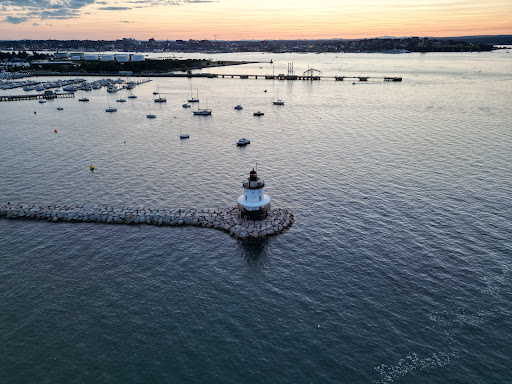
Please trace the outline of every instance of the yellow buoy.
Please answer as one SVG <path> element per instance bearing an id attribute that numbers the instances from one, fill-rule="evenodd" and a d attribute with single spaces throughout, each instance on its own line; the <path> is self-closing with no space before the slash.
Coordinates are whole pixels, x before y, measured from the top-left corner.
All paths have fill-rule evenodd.
<path id="1" fill-rule="evenodd" d="M 93 171 L 94 170 L 94 166 L 91 164 L 90 166 L 90 170 Z"/>

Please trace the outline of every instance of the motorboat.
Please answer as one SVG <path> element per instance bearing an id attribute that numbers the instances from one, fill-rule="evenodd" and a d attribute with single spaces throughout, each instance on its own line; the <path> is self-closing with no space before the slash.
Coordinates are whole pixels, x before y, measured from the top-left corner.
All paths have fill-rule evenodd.
<path id="1" fill-rule="evenodd" d="M 263 112 L 259 111 L 257 112 L 256 112 L 252 115 L 255 116 L 262 116 L 265 114 Z"/>
<path id="2" fill-rule="evenodd" d="M 90 100 L 87 98 L 81 98 L 79 99 L 78 100 L 78 101 L 83 102 L 87 102 Z"/>
<path id="3" fill-rule="evenodd" d="M 59 110 L 63 110 L 63 107 L 58 107 L 55 109 Z"/>
<path id="4" fill-rule="evenodd" d="M 161 102 L 166 102 L 166 98 L 158 97 L 160 98 L 154 99 L 154 102 L 163 103 Z"/>
<path id="5" fill-rule="evenodd" d="M 116 102 L 126 102 L 126 99 L 124 99 L 120 98 L 122 99 L 117 99 Z"/>
<path id="6" fill-rule="evenodd" d="M 248 144 L 250 144 L 250 140 L 245 138 L 242 138 L 238 140 L 236 145 L 239 146 L 244 146 Z"/>
<path id="7" fill-rule="evenodd" d="M 105 110 L 107 112 L 117 112 L 117 109 L 116 108 L 112 108 L 110 107 Z"/>
<path id="8" fill-rule="evenodd" d="M 236 110 L 241 110 L 244 108 L 240 105 L 238 105 L 233 108 Z"/>
<path id="9" fill-rule="evenodd" d="M 183 104 L 183 106 L 182 104 L 183 108 L 190 108 L 191 106 L 187 104 Z"/>
<path id="10" fill-rule="evenodd" d="M 152 119 L 156 118 L 156 115 L 152 114 L 147 114 L 146 117 L 150 119 Z"/>
<path id="11" fill-rule="evenodd" d="M 39 103 L 43 104 L 41 103 L 46 103 L 47 101 L 43 99 L 38 101 L 40 102 Z"/>
<path id="12" fill-rule="evenodd" d="M 131 99 L 135 99 L 138 97 L 135 95 L 131 95 L 127 97 Z"/>

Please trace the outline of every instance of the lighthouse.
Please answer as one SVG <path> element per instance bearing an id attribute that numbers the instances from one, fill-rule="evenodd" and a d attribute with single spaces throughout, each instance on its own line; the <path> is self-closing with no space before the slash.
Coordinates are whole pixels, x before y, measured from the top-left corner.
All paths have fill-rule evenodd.
<path id="1" fill-rule="evenodd" d="M 257 176 L 257 172 L 253 169 L 250 173 L 249 178 L 243 184 L 244 192 L 245 193 L 238 198 L 238 207 L 243 217 L 253 220 L 260 220 L 266 217 L 270 207 L 271 198 L 264 194 L 264 181 Z"/>

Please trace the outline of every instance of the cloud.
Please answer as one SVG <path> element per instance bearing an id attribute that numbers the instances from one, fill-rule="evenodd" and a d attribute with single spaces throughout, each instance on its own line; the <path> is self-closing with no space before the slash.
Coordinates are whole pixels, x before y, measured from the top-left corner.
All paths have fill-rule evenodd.
<path id="1" fill-rule="evenodd" d="M 130 7 L 114 6 L 110 6 L 108 7 L 101 7 L 97 9 L 101 10 L 116 11 L 121 11 L 133 9 Z"/>
<path id="2" fill-rule="evenodd" d="M 28 21 L 28 19 L 29 18 L 25 17 L 7 16 L 6 19 L 3 20 L 3 22 L 14 24 L 19 24 Z"/>
<path id="3" fill-rule="evenodd" d="M 78 18 L 82 15 L 85 7 L 93 5 L 99 6 L 98 10 L 103 11 L 123 11 L 135 8 L 141 8 L 163 6 L 177 6 L 185 4 L 212 3 L 219 0 L 113 0 L 28 0 L 0 0 L 0 17 L 5 16 L 4 22 L 14 24 L 19 24 L 31 20 L 48 20 L 46 19 L 61 20 Z"/>
<path id="4" fill-rule="evenodd" d="M 5 21 L 10 22 L 9 20 L 21 20 L 26 21 L 29 19 L 65 19 L 76 18 L 80 16 L 82 8 L 95 3 L 95 0 L 0 0 L 3 4 L 2 12 L 10 12 Z"/>
<path id="5" fill-rule="evenodd" d="M 130 4 L 135 4 L 139 5 L 135 8 L 142 8 L 160 6 L 177 6 L 185 4 L 200 3 L 212 3 L 217 1 L 215 0 L 130 0 L 126 2 Z"/>

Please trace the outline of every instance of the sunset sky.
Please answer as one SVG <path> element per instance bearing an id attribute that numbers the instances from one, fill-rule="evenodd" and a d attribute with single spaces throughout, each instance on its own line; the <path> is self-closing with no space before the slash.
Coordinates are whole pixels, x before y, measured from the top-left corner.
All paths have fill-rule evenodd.
<path id="1" fill-rule="evenodd" d="M 153 0 L 0 0 L 0 40 L 18 39 L 116 39 L 127 37 L 144 40 L 151 38 L 172 40 L 183 39 L 237 40 L 242 39 L 282 39 L 355 38 L 389 36 L 432 36 L 436 37 L 469 35 L 512 34 L 512 0 L 314 0 Z"/>

